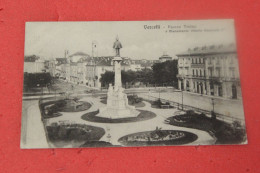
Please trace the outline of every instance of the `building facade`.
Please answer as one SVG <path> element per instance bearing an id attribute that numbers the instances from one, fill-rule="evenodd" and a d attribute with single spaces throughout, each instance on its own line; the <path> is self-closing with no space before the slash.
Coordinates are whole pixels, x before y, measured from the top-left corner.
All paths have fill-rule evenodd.
<path id="1" fill-rule="evenodd" d="M 86 82 L 87 86 L 99 88 L 103 87 L 102 86 L 100 80 L 102 74 L 103 74 L 107 71 L 113 71 L 113 65 L 112 58 L 106 58 L 108 59 L 104 59 L 99 62 L 92 61 L 87 64 L 86 67 Z"/>
<path id="2" fill-rule="evenodd" d="M 91 87 L 102 88 L 102 85 L 100 81 L 101 75 L 105 73 L 107 71 L 114 71 L 114 65 L 113 58 L 115 57 L 100 57 L 97 61 L 93 60 L 87 63 L 86 68 L 85 77 L 86 75 L 86 85 Z M 130 65 L 129 65 L 128 61 L 122 61 L 121 63 L 121 67 L 122 71 L 127 71 L 131 69 Z"/>
<path id="3" fill-rule="evenodd" d="M 239 74 L 237 54 L 236 50 L 234 45 L 222 46 L 224 45 L 217 45 L 219 46 L 214 46 L 190 49 L 187 52 L 177 55 L 178 59 L 178 88 L 181 90 L 202 94 L 201 95 L 215 96 L 227 98 L 232 99 L 241 99 L 241 90 Z"/>

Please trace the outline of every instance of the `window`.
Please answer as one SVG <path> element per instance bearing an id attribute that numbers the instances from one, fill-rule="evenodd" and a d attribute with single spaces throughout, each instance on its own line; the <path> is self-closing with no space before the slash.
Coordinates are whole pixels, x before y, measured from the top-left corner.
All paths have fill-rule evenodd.
<path id="1" fill-rule="evenodd" d="M 230 63 L 231 64 L 235 63 L 234 62 L 233 58 L 231 56 Z"/>
<path id="2" fill-rule="evenodd" d="M 234 69 L 230 69 L 230 77 L 235 78 L 235 70 Z"/>
<path id="3" fill-rule="evenodd" d="M 213 70 L 211 69 L 213 68 L 209 68 L 208 70 L 209 72 L 209 76 L 212 77 Z"/>
<path id="4" fill-rule="evenodd" d="M 218 68 L 216 69 L 217 77 L 220 77 L 220 68 Z"/>
<path id="5" fill-rule="evenodd" d="M 193 68 L 192 73 L 194 76 L 195 74 L 195 72 Z"/>
<path id="6" fill-rule="evenodd" d="M 220 64 L 220 60 L 218 58 L 217 60 L 217 64 L 219 65 Z"/>

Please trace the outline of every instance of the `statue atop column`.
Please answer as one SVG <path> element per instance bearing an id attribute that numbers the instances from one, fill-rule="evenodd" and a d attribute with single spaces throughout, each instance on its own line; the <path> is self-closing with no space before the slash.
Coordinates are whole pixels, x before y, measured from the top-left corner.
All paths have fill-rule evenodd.
<path id="1" fill-rule="evenodd" d="M 117 35 L 116 41 L 114 43 L 113 47 L 116 51 L 116 55 L 114 56 L 119 57 L 120 57 L 120 50 L 122 47 L 122 45 L 120 41 L 119 40 L 118 36 Z"/>
<path id="2" fill-rule="evenodd" d="M 106 107 L 101 107 L 99 110 L 99 114 L 96 115 L 96 116 L 108 118 L 113 119 L 123 118 L 136 117 L 140 114 L 140 112 L 136 110 L 134 106 L 129 106 L 128 101 L 127 95 L 128 94 L 124 93 L 124 90 L 122 86 L 121 75 L 121 65 L 122 59 L 120 56 L 120 50 L 122 46 L 117 36 L 116 42 L 115 40 L 113 47 L 116 50 L 116 54 L 113 60 L 114 62 L 114 72 L 115 70 L 114 86 L 111 85 L 113 84 L 109 84 L 109 86 L 107 96 L 107 103 Z"/>

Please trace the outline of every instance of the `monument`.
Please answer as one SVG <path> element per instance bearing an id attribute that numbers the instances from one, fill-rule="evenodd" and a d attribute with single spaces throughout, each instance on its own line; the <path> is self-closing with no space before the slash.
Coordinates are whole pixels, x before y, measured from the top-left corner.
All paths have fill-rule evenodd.
<path id="1" fill-rule="evenodd" d="M 116 52 L 116 55 L 113 60 L 114 62 L 114 69 L 115 73 L 114 82 L 114 86 L 111 85 L 113 84 L 109 84 L 109 86 L 107 96 L 107 105 L 105 108 L 101 108 L 98 115 L 96 116 L 103 117 L 113 119 L 123 118 L 136 117 L 138 116 L 140 112 L 136 110 L 134 106 L 132 106 L 128 105 L 128 100 L 127 96 L 124 92 L 124 89 L 122 88 L 121 75 L 121 65 L 122 59 L 120 56 L 120 49 L 122 48 L 122 44 L 120 42 L 118 38 L 117 38 L 113 46 Z"/>

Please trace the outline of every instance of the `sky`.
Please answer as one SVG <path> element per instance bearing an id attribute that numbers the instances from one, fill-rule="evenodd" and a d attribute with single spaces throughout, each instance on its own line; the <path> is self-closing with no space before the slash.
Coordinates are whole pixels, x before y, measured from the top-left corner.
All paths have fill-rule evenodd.
<path id="1" fill-rule="evenodd" d="M 69 49 L 69 55 L 80 51 L 92 55 L 92 43 L 93 41 L 97 43 L 97 52 L 98 56 L 111 56 L 115 55 L 113 44 L 117 36 L 124 47 L 120 51 L 122 57 L 129 57 L 133 59 L 157 59 L 165 53 L 173 57 L 177 54 L 184 52 L 189 48 L 192 48 L 200 46 L 207 46 L 215 44 L 226 44 L 235 43 L 234 21 L 230 19 L 228 20 L 208 20 L 164 21 L 131 21 L 109 22 L 26 22 L 25 45 L 25 55 L 37 55 L 43 58 L 47 59 L 51 58 L 64 57 L 64 51 Z M 147 29 L 150 27 L 157 26 L 159 25 L 161 29 Z M 179 32 L 184 30 L 189 32 Z"/>

